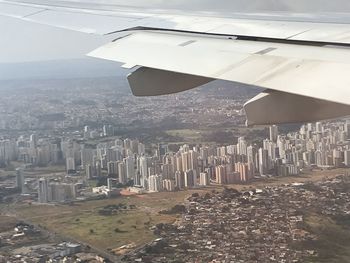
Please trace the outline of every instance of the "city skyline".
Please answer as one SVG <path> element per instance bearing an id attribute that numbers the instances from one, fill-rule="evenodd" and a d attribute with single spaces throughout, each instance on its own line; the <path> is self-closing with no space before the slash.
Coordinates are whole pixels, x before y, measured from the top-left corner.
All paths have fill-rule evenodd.
<path id="1" fill-rule="evenodd" d="M 293 132 L 286 135 L 278 133 L 278 126 L 270 126 L 269 133 L 259 146 L 255 143 L 249 142 L 243 137 L 238 138 L 238 143 L 230 145 L 183 145 L 175 152 L 170 151 L 167 144 L 159 144 L 156 148 L 146 145 L 135 139 L 115 139 L 98 144 L 94 147 L 86 147 L 85 143 L 66 138 L 54 144 L 33 134 L 26 138 L 21 135 L 17 141 L 5 140 L 0 141 L 0 161 L 3 165 L 12 161 L 21 161 L 26 167 L 47 166 L 61 164 L 65 164 L 66 173 L 73 181 L 57 183 L 57 178 L 41 178 L 38 182 L 39 202 L 51 200 L 63 201 L 74 200 L 77 196 L 76 188 L 75 184 L 80 183 L 88 187 L 87 181 L 104 177 L 115 178 L 120 186 L 130 185 L 140 189 L 130 188 L 129 191 L 142 192 L 153 192 L 181 190 L 208 186 L 212 184 L 221 185 L 243 184 L 260 177 L 281 176 L 297 176 L 304 172 L 315 168 L 324 169 L 350 167 L 350 148 L 348 143 L 349 139 L 350 122 L 311 123 L 302 125 L 299 132 Z M 61 196 L 48 198 L 48 191 L 49 183 L 48 179 L 54 179 L 56 185 L 68 190 L 55 190 L 62 192 Z M 16 186 L 21 188 L 22 193 L 26 193 L 23 173 L 22 169 L 17 168 Z M 107 138 L 113 135 L 113 127 L 104 125 L 100 137 Z M 81 133 L 84 138 L 88 139 L 95 131 L 86 126 Z M 81 176 L 77 180 L 73 179 L 75 175 Z M 108 189 L 112 190 L 109 182 Z M 40 185 L 44 185 L 44 191 Z"/>

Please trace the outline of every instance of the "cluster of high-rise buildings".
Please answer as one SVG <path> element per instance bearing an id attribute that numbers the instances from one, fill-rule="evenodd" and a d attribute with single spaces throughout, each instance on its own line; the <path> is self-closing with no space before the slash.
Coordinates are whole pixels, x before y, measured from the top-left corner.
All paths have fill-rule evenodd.
<path id="1" fill-rule="evenodd" d="M 133 181 L 134 186 L 150 192 L 171 191 L 210 185 L 211 184 L 231 184 L 247 182 L 256 176 L 277 176 L 298 175 L 304 169 L 317 168 L 333 168 L 350 166 L 350 148 L 349 144 L 350 132 L 350 123 L 343 121 L 339 122 L 308 124 L 302 125 L 299 131 L 281 135 L 277 126 L 269 127 L 269 137 L 260 143 L 252 144 L 243 137 L 238 138 L 237 143 L 225 146 L 209 145 L 181 146 L 178 151 L 170 151 L 167 144 L 158 144 L 158 147 L 148 148 L 142 143 L 135 139 L 116 139 L 100 143 L 95 146 L 87 145 L 86 140 L 60 139 L 40 139 L 34 134 L 27 138 L 21 137 L 16 140 L 6 140 L 0 141 L 0 161 L 4 162 L 13 160 L 17 160 L 34 165 L 46 165 L 58 163 L 66 163 L 66 173 L 71 174 L 79 172 L 89 179 L 107 176 L 116 179 L 119 184 L 126 185 Z M 88 135 L 89 128 L 84 128 L 84 137 Z M 19 185 L 21 179 L 19 174 Z M 106 137 L 108 133 L 106 129 Z"/>
<path id="2" fill-rule="evenodd" d="M 77 193 L 76 184 L 70 183 L 55 182 L 51 182 L 48 178 L 41 178 L 38 182 L 38 202 L 41 203 L 58 202 L 62 202 L 71 200 L 75 200 Z"/>
<path id="3" fill-rule="evenodd" d="M 241 137 L 239 143 L 234 145 L 220 147 L 212 146 L 194 146 L 184 145 L 176 152 L 169 151 L 168 146 L 163 144 L 159 144 L 156 150 L 149 154 L 145 152 L 145 145 L 136 140 L 127 139 L 123 140 L 118 139 L 110 142 L 97 145 L 97 149 L 83 149 L 81 152 L 82 164 L 86 174 L 87 178 L 100 177 L 102 169 L 107 170 L 108 176 L 117 178 L 120 184 L 124 184 L 132 180 L 135 186 L 151 192 L 180 190 L 202 186 L 206 186 L 212 183 L 223 184 L 230 184 L 247 182 L 254 177 L 255 173 L 248 161 L 247 153 L 248 143 Z"/>
<path id="4" fill-rule="evenodd" d="M 302 125 L 299 131 L 283 135 L 279 134 L 278 126 L 269 126 L 269 138 L 262 141 L 260 145 L 247 142 L 244 137 L 238 138 L 237 144 L 219 147 L 215 146 L 194 146 L 184 145 L 176 152 L 171 152 L 161 145 L 153 157 L 144 155 L 135 157 L 135 164 L 134 179 L 135 184 L 152 191 L 182 189 L 208 185 L 212 183 L 223 184 L 245 183 L 255 177 L 299 175 L 304 170 L 309 170 L 314 168 L 325 169 L 337 168 L 350 166 L 350 123 L 346 121 L 309 124 Z"/>
<path id="5" fill-rule="evenodd" d="M 49 164 L 58 164 L 62 158 L 60 145 L 59 142 L 43 139 L 38 139 L 37 134 L 33 134 L 28 138 L 23 137 L 25 136 L 20 136 L 17 140 L 13 139 L 6 139 L 0 140 L 0 164 L 5 165 L 12 161 L 20 161 L 29 164 L 41 166 L 45 166 Z"/>
<path id="6" fill-rule="evenodd" d="M 298 175 L 302 169 L 316 168 L 327 169 L 333 168 L 350 167 L 350 123 L 347 121 L 336 122 L 308 124 L 302 125 L 299 131 L 290 133 L 286 135 L 278 135 L 278 130 L 276 126 L 270 127 L 270 139 L 263 140 L 263 147 L 259 149 L 259 171 L 260 175 L 265 173 L 264 168 L 269 173 L 273 175 Z M 260 169 L 261 164 L 265 165 Z"/>

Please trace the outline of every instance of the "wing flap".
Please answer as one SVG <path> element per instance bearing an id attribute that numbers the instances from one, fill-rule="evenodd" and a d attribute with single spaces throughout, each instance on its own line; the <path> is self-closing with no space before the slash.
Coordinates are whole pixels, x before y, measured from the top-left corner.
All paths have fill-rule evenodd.
<path id="1" fill-rule="evenodd" d="M 193 35 L 186 35 L 152 32 L 137 32 L 108 44 L 92 52 L 90 56 L 123 62 L 131 65 L 135 65 L 214 79 L 220 79 L 254 85 L 265 88 L 344 104 L 350 104 L 350 74 L 350 49 L 282 44 L 278 43 L 236 40 Z"/>
<path id="2" fill-rule="evenodd" d="M 350 106 L 312 98 L 276 91 L 265 91 L 249 101 L 244 106 L 247 117 L 247 125 L 265 125 L 287 123 L 306 122 L 330 119 L 350 115 Z"/>
<path id="3" fill-rule="evenodd" d="M 149 68 L 142 67 L 131 73 L 128 77 L 129 84 L 131 88 L 132 92 L 135 96 L 155 96 L 176 93 L 188 90 L 205 84 L 213 81 L 213 79 L 185 74 L 177 73 L 173 72 Z"/>

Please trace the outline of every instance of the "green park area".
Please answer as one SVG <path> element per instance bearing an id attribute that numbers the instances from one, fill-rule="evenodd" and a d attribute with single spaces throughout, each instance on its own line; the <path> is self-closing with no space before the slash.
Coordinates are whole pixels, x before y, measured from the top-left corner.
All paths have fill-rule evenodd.
<path id="1" fill-rule="evenodd" d="M 195 192 L 201 192 L 201 189 L 196 191 L 188 191 L 169 193 L 160 193 L 137 196 L 119 197 L 121 198 L 84 202 L 78 202 L 71 205 L 52 205 L 18 204 L 14 205 L 11 210 L 16 211 L 17 217 L 25 220 L 64 237 L 79 241 L 98 249 L 105 250 L 112 250 L 127 245 L 139 246 L 151 241 L 156 238 L 151 228 L 158 223 L 172 223 L 181 215 L 177 214 L 161 214 L 160 211 L 172 208 L 174 205 L 183 203 L 186 197 Z M 105 213 L 107 209 L 111 213 Z"/>
<path id="2" fill-rule="evenodd" d="M 316 236 L 317 240 L 312 240 L 306 241 L 296 244 L 297 248 L 306 249 L 313 251 L 317 251 L 317 257 L 312 256 L 308 259 L 304 259 L 306 263 L 331 263 L 350 262 L 350 216 L 330 217 L 318 213 L 306 212 L 304 227 L 306 230 Z"/>
<path id="3" fill-rule="evenodd" d="M 192 144 L 231 144 L 236 143 L 234 139 L 239 137 L 244 136 L 248 138 L 258 138 L 257 141 L 264 139 L 266 135 L 265 127 L 258 127 L 252 128 L 242 127 L 236 128 L 238 127 L 205 127 L 207 128 L 189 129 L 180 129 L 166 130 L 165 134 L 171 137 L 167 139 L 167 143 L 172 143 L 179 144 L 183 143 Z"/>

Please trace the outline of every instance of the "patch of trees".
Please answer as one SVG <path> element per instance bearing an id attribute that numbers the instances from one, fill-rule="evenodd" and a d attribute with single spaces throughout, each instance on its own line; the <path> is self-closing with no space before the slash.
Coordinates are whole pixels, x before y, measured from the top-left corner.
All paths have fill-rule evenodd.
<path id="1" fill-rule="evenodd" d="M 301 187 L 306 190 L 316 192 L 320 192 L 322 191 L 322 187 L 311 182 L 307 182 L 309 183 L 306 183 L 303 185 Z"/>
<path id="2" fill-rule="evenodd" d="M 164 249 L 169 246 L 167 242 L 164 240 L 159 240 L 161 241 L 156 242 L 151 245 L 146 245 L 145 248 L 145 252 L 148 254 L 157 254 L 164 253 Z"/>
<path id="3" fill-rule="evenodd" d="M 96 185 L 97 187 L 106 186 L 107 184 L 107 179 L 109 178 L 113 178 L 113 176 L 108 176 L 110 177 L 100 177 L 96 180 L 98 180 Z M 117 188 L 121 188 L 130 187 L 134 186 L 134 182 L 133 180 L 129 180 L 126 184 L 117 183 L 116 186 Z"/>
<path id="4" fill-rule="evenodd" d="M 234 137 L 233 133 L 229 131 L 213 131 L 213 132 L 206 134 L 203 135 L 203 139 L 204 141 L 215 142 L 221 144 L 219 143 L 224 143 L 231 142 L 233 137 Z"/>
<path id="5" fill-rule="evenodd" d="M 186 207 L 183 205 L 175 205 L 175 206 L 168 210 L 163 210 L 158 213 L 163 214 L 170 214 L 168 215 L 175 214 L 181 214 L 186 212 Z"/>
<path id="6" fill-rule="evenodd" d="M 333 216 L 333 218 L 336 222 L 339 225 L 344 226 L 348 228 L 350 227 L 350 215 L 346 214 L 341 214 Z"/>
<path id="7" fill-rule="evenodd" d="M 235 198 L 241 195 L 241 193 L 237 190 L 233 188 L 229 188 L 225 187 L 222 193 L 223 197 L 226 198 Z"/>
<path id="8" fill-rule="evenodd" d="M 120 212 L 124 212 L 124 211 L 136 209 L 136 206 L 134 205 L 129 205 L 121 203 L 113 205 L 108 205 L 104 207 L 98 211 L 99 214 L 104 216 L 108 216 L 119 213 Z"/>
<path id="9" fill-rule="evenodd" d="M 122 230 L 118 228 L 115 228 L 114 231 L 116 233 L 126 233 L 129 231 Z"/>

